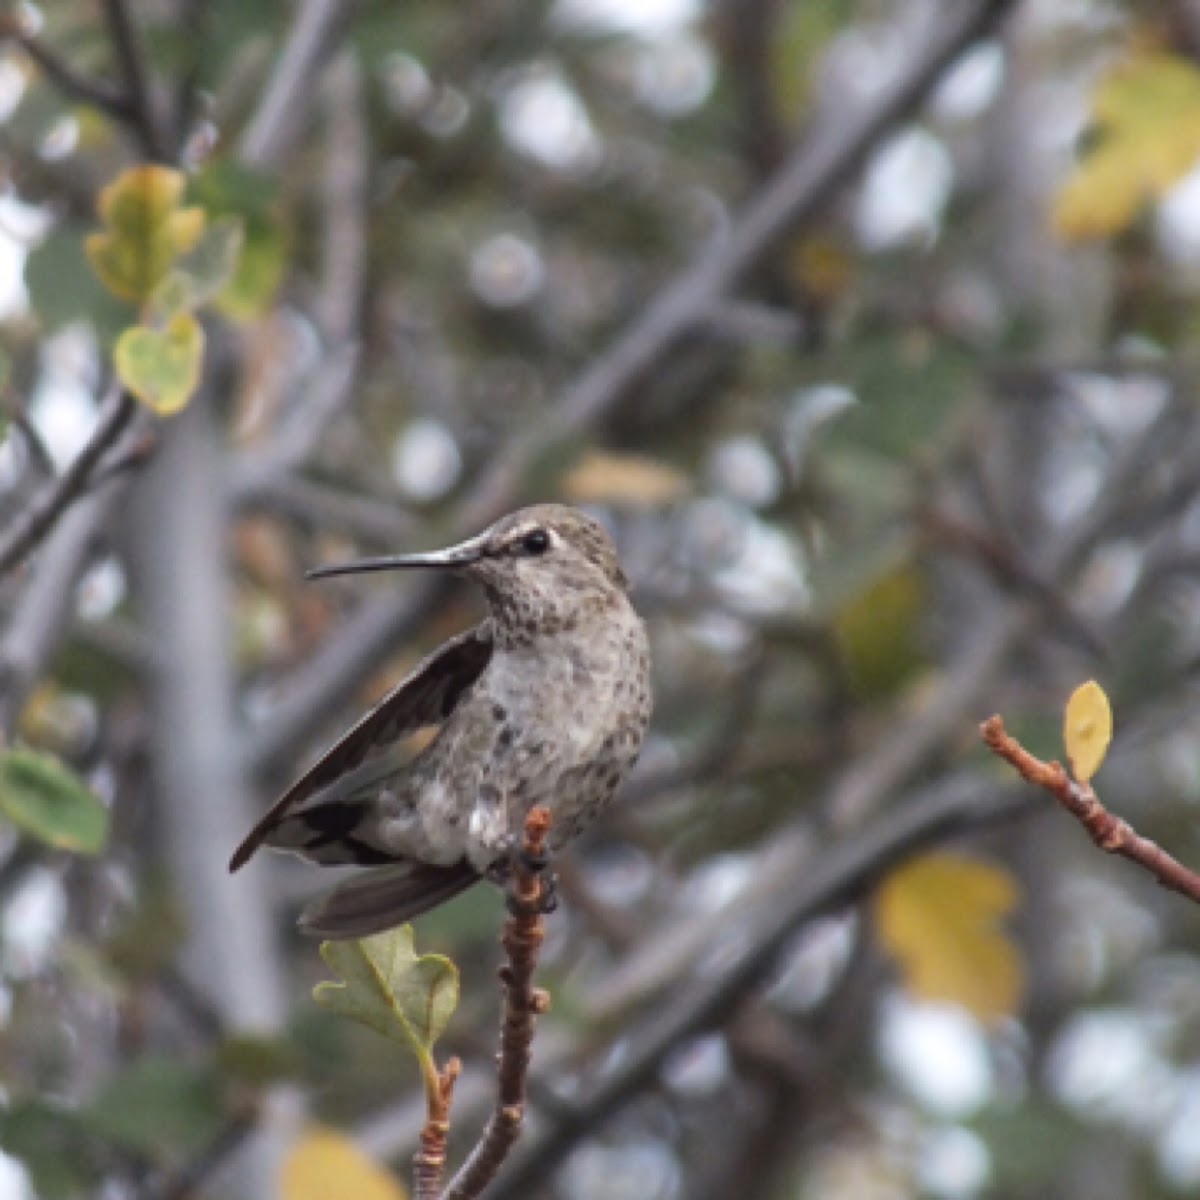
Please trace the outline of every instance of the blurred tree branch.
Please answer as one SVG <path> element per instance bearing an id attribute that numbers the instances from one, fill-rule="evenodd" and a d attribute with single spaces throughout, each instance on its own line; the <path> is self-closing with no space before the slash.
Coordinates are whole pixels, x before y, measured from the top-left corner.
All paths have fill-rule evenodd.
<path id="1" fill-rule="evenodd" d="M 315 82 L 325 65 L 337 52 L 360 6 L 361 0 L 300 0 L 277 60 L 275 68 L 262 93 L 261 99 L 242 136 L 239 157 L 245 165 L 266 172 L 276 167 L 289 158 L 311 117 L 316 91 Z"/>
<path id="2" fill-rule="evenodd" d="M 0 574 L 8 572 L 36 547 L 72 503 L 88 490 L 101 459 L 112 448 L 138 412 L 136 402 L 130 394 L 114 386 L 100 408 L 95 429 L 88 442 L 64 472 L 46 485 L 11 522 L 7 529 L 0 533 Z"/>
<path id="3" fill-rule="evenodd" d="M 76 585 L 103 534 L 122 488 L 110 485 L 70 507 L 31 569 L 0 638 L 0 731 L 7 742 L 12 740 L 28 695 L 56 648 L 73 615 Z"/>
<path id="4" fill-rule="evenodd" d="M 8 40 L 20 46 L 26 54 L 67 97 L 91 106 L 119 122 L 126 123 L 132 119 L 131 97 L 104 81 L 87 76 L 76 70 L 69 62 L 41 40 L 27 26 L 27 19 L 22 10 L 14 6 L 0 14 L 0 41 Z"/>

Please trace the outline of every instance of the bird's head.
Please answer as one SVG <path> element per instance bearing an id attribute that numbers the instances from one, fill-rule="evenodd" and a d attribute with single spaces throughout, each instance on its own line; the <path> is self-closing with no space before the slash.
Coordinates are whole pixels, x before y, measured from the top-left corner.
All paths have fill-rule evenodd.
<path id="1" fill-rule="evenodd" d="M 366 559 L 310 571 L 309 578 L 361 572 L 420 568 L 450 570 L 478 580 L 485 587 L 493 615 L 499 625 L 530 636 L 563 631 L 587 612 L 623 598 L 628 585 L 611 538 L 597 521 L 577 509 L 557 504 L 543 504 L 520 509 L 501 518 L 480 534 L 447 548 L 431 552 Z"/>

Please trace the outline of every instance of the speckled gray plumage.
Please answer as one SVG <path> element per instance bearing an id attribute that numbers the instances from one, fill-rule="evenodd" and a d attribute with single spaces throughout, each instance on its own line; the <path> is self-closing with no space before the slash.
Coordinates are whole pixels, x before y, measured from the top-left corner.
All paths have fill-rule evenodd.
<path id="1" fill-rule="evenodd" d="M 605 807 L 638 756 L 650 715 L 649 656 L 644 626 L 632 606 L 612 541 L 598 523 L 576 510 L 558 505 L 541 505 L 517 511 L 448 553 L 471 558 L 455 568 L 483 585 L 490 613 L 484 624 L 448 643 L 422 664 L 285 795 L 252 832 L 233 859 L 236 868 L 261 844 L 294 851 L 315 862 L 376 865 L 337 887 L 308 911 L 302 925 L 323 936 L 356 936 L 406 920 L 465 888 L 504 859 L 530 807 L 541 803 L 553 812 L 550 846 L 556 849 L 582 832 Z M 410 732 L 427 725 L 439 725 L 435 738 L 412 758 L 404 756 L 403 741 Z M 542 531 L 549 544 L 542 554 L 524 549 L 534 531 Z"/>

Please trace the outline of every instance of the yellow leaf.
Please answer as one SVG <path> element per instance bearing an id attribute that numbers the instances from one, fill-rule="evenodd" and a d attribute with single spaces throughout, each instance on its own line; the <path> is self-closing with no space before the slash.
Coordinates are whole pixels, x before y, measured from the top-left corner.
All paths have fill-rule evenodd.
<path id="1" fill-rule="evenodd" d="M 875 899 L 874 918 L 880 941 L 901 965 L 908 990 L 921 999 L 959 1004 L 981 1020 L 990 1022 L 1015 1013 L 1023 996 L 1025 973 L 1020 951 L 998 924 L 1018 901 L 1018 882 L 1004 868 L 961 856 L 941 853 L 918 857 L 890 874 L 882 883 Z"/>
<path id="2" fill-rule="evenodd" d="M 280 1200 L 407 1200 L 407 1191 L 398 1179 L 373 1161 L 346 1136 L 331 1128 L 313 1127 L 295 1145 L 282 1165 Z"/>
<path id="3" fill-rule="evenodd" d="M 1111 236 L 1127 228 L 1146 204 L 1160 197 L 1195 165 L 1200 155 L 1200 71 L 1186 58 L 1158 50 L 1140 50 L 1123 60 L 1100 81 L 1093 97 L 1093 137 L 1056 198 L 1052 213 L 1053 228 L 1064 241 Z"/>
<path id="4" fill-rule="evenodd" d="M 114 364 L 122 384 L 141 401 L 161 416 L 173 415 L 184 408 L 199 384 L 203 359 L 204 339 L 203 329 L 197 320 L 187 312 L 175 315 L 163 330 L 134 326 L 123 331 L 114 348 Z"/>
<path id="5" fill-rule="evenodd" d="M 567 498 L 577 503 L 611 503 L 645 507 L 661 505 L 677 499 L 687 492 L 688 484 L 686 475 L 673 466 L 645 456 L 608 454 L 594 451 L 585 454 L 563 478 L 562 489 Z"/>
<path id="6" fill-rule="evenodd" d="M 927 590 L 922 575 L 910 566 L 899 566 L 874 579 L 837 612 L 834 622 L 834 633 L 850 685 L 856 696 L 866 699 L 879 699 L 893 694 L 914 675 L 924 661 L 920 639 L 920 626 L 927 607 Z"/>
<path id="7" fill-rule="evenodd" d="M 187 181 L 183 173 L 163 166 L 145 165 L 126 170 L 102 190 L 96 206 L 104 228 L 86 237 L 84 250 L 101 282 L 117 297 L 137 303 L 147 299 L 166 274 L 174 261 L 194 247 L 205 229 L 206 213 L 199 207 L 179 207 Z"/>
<path id="8" fill-rule="evenodd" d="M 1072 694 L 1067 703 L 1064 716 L 1064 743 L 1075 779 L 1087 783 L 1103 763 L 1112 737 L 1113 727 L 1111 707 L 1106 692 L 1092 679 L 1079 686 Z"/>
<path id="9" fill-rule="evenodd" d="M 97 202 L 97 211 L 103 222 L 118 233 L 136 235 L 147 227 L 161 223 L 178 205 L 186 184 L 185 176 L 175 169 L 159 165 L 141 165 L 126 170 L 101 190 Z"/>

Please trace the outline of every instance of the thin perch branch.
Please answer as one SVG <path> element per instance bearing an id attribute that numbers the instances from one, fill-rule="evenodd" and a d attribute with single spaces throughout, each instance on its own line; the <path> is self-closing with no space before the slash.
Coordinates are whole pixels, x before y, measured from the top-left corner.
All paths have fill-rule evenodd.
<path id="1" fill-rule="evenodd" d="M 495 1107 L 482 1137 L 447 1189 L 444 1200 L 474 1200 L 494 1177 L 520 1135 L 524 1118 L 526 1085 L 536 1018 L 549 1008 L 549 995 L 531 983 L 544 937 L 542 910 L 547 888 L 541 873 L 530 869 L 525 863 L 545 858 L 545 839 L 551 824 L 548 810 L 535 806 L 527 816 L 524 829 L 523 855 L 515 858 L 513 890 L 516 902 L 501 939 L 509 961 L 499 972 L 505 999 L 497 1067 L 498 1085 Z"/>
<path id="2" fill-rule="evenodd" d="M 1200 904 L 1200 875 L 1185 866 L 1151 840 L 1140 835 L 1124 820 L 1111 814 L 1098 799 L 1089 783 L 1074 781 L 1058 761 L 1047 763 L 1031 754 L 1005 730 L 1002 718 L 995 714 L 980 726 L 981 737 L 989 749 L 1012 765 L 1028 781 L 1046 790 L 1083 825 L 1097 846 L 1106 852 L 1127 858 L 1151 873 L 1161 885 Z"/>

